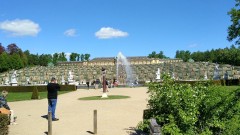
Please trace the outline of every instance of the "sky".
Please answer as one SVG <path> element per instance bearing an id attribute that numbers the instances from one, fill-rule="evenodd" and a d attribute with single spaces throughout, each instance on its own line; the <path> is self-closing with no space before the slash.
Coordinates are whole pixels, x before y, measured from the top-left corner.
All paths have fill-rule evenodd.
<path id="1" fill-rule="evenodd" d="M 120 52 L 126 56 L 147 56 L 155 50 L 158 54 L 161 50 L 167 57 L 174 58 L 177 50 L 189 50 L 190 52 L 203 51 L 214 49 L 229 47 L 234 43 L 227 41 L 227 29 L 231 24 L 230 17 L 227 13 L 235 6 L 235 0 L 0 0 L 0 42 L 5 47 L 10 44 L 14 43 L 24 51 L 28 50 L 33 54 L 50 54 L 64 52 L 67 54 L 71 53 L 90 54 L 90 59 L 97 57 L 115 57 Z"/>

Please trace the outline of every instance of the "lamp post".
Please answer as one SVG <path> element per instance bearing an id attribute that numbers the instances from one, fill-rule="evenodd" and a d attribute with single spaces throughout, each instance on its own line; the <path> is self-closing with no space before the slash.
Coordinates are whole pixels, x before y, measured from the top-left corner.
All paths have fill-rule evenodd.
<path id="1" fill-rule="evenodd" d="M 105 68 L 102 68 L 103 84 L 102 82 L 103 86 L 103 91 L 102 98 L 107 98 L 108 97 L 106 91 L 106 72 Z"/>

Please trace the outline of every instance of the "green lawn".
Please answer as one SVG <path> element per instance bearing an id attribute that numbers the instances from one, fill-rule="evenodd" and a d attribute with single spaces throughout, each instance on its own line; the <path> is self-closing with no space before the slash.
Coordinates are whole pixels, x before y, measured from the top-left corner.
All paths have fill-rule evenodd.
<path id="1" fill-rule="evenodd" d="M 20 101 L 27 100 L 31 100 L 32 92 L 9 92 L 7 97 L 7 101 L 9 102 Z M 39 92 L 40 98 L 41 99 L 47 98 L 47 92 Z M 59 91 L 58 94 L 62 94 L 67 93 L 72 91 Z"/>

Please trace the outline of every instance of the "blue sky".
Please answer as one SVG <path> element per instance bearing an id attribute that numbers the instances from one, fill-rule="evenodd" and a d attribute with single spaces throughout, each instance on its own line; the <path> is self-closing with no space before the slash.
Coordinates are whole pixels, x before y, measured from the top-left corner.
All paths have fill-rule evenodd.
<path id="1" fill-rule="evenodd" d="M 153 51 L 159 52 L 163 51 L 166 56 L 173 58 L 177 50 L 188 50 L 192 52 L 199 51 L 203 51 L 220 48 L 230 47 L 233 43 L 227 41 L 227 27 L 231 24 L 229 15 L 226 14 L 230 9 L 234 7 L 235 0 L 37 0 L 1 0 L 0 13 L 0 42 L 4 46 L 14 43 L 24 51 L 27 50 L 34 54 L 52 54 L 58 52 L 62 52 L 69 53 L 73 52 L 78 53 L 87 53 L 91 54 L 91 59 L 95 57 L 115 57 L 120 51 L 126 56 L 146 56 Z"/>

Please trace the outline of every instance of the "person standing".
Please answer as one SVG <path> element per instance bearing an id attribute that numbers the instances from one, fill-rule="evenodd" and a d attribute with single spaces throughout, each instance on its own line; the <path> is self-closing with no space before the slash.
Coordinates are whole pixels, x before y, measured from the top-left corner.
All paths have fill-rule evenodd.
<path id="1" fill-rule="evenodd" d="M 49 82 L 47 86 L 48 96 L 48 112 L 52 112 L 52 120 L 54 121 L 58 121 L 59 119 L 55 117 L 55 113 L 57 102 L 58 91 L 60 90 L 60 86 L 57 82 L 55 77 L 52 77 L 51 80 L 50 84 Z"/>

